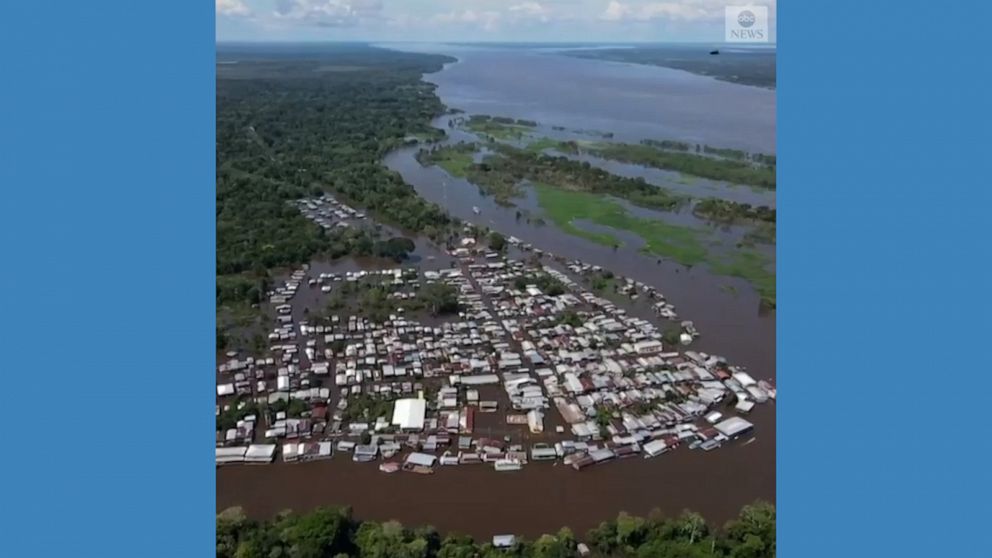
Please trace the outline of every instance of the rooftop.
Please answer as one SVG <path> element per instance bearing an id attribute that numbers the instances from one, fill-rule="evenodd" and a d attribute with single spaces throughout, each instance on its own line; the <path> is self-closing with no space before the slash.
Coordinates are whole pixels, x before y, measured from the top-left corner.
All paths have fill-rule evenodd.
<path id="1" fill-rule="evenodd" d="M 426 400 L 416 398 L 398 399 L 394 405 L 392 424 L 406 430 L 407 429 L 419 430 L 423 429 L 426 411 Z"/>

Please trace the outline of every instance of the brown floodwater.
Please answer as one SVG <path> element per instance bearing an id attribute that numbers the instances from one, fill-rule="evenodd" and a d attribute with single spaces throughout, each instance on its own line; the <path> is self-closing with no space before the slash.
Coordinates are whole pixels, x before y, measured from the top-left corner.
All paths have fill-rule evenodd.
<path id="1" fill-rule="evenodd" d="M 634 457 L 589 467 L 579 472 L 558 463 L 529 463 L 521 471 L 497 473 L 487 464 L 438 467 L 435 475 L 378 472 L 377 463 L 355 464 L 348 453 L 314 463 L 228 466 L 217 469 L 217 510 L 240 505 L 251 517 L 266 518 L 286 509 L 305 511 L 318 506 L 350 506 L 358 518 L 380 520 L 396 519 L 408 525 L 432 525 L 444 532 L 463 532 L 483 539 L 502 532 L 532 537 L 567 525 L 579 534 L 622 511 L 643 515 L 655 508 L 672 515 L 689 508 L 701 513 L 714 525 L 736 516 L 741 506 L 759 499 L 775 501 L 775 403 L 757 406 L 748 419 L 755 424 L 754 441 L 738 440 L 711 452 L 681 448 L 653 459 Z M 727 357 L 732 364 L 745 365 L 754 378 L 775 378 L 775 312 L 763 310 L 753 289 L 741 279 L 716 276 L 702 266 L 690 269 L 627 249 L 614 250 L 565 233 L 551 224 L 539 225 L 516 217 L 516 208 L 505 208 L 480 195 L 476 186 L 452 178 L 436 167 L 421 167 L 414 158 L 416 148 L 405 148 L 388 155 L 386 165 L 399 172 L 423 197 L 445 206 L 453 216 L 517 237 L 547 252 L 597 265 L 656 287 L 676 306 L 681 319 L 693 320 L 702 335 L 690 348 Z M 709 121 L 698 139 L 708 143 L 774 151 L 774 93 L 690 76 L 665 69 L 637 68 L 638 80 L 653 80 L 675 92 L 691 85 L 719 96 L 721 106 L 731 102 L 737 91 L 749 98 L 761 97 L 760 107 L 769 108 L 770 122 L 748 136 L 732 122 L 722 129 L 720 119 Z M 538 108 L 536 98 L 552 104 L 556 96 L 535 95 L 517 102 L 503 102 L 489 90 L 457 85 L 473 58 L 459 55 L 461 63 L 428 79 L 438 84 L 442 100 L 451 107 L 578 127 L 580 118 L 565 119 L 564 109 Z M 597 129 L 628 133 L 627 141 L 658 135 L 654 128 L 634 126 L 631 122 L 656 122 L 648 115 L 630 113 L 612 117 L 605 113 L 589 117 Z M 477 416 L 476 437 L 503 429 L 502 414 Z M 303 319 L 302 307 L 320 304 L 320 293 L 303 288 L 294 303 L 294 320 Z M 446 267 L 450 261 L 418 240 L 424 268 Z M 526 74 L 530 63 L 550 64 L 549 58 L 528 56 L 505 66 Z M 392 264 L 348 261 L 333 266 L 336 271 L 366 267 L 388 267 Z M 476 139 L 447 127 L 445 118 L 435 124 L 448 130 L 452 141 Z M 561 422 L 554 408 L 546 412 L 548 431 Z M 710 195 L 719 195 L 720 184 L 697 182 Z M 539 211 L 532 199 L 524 199 L 519 206 L 537 216 Z M 655 171 L 643 170 L 646 181 L 665 179 Z M 628 105 L 623 110 L 653 110 L 643 98 L 644 107 Z M 639 171 L 629 164 L 621 169 L 626 176 Z M 647 317 L 651 310 L 634 306 L 631 310 Z M 314 264 L 313 272 L 329 271 L 327 264 Z M 529 441 L 524 428 L 513 443 Z M 595 111 L 597 104 L 582 104 L 582 112 Z M 628 71 L 608 63 L 607 72 Z M 673 137 L 697 140 L 688 132 Z M 585 60 L 581 71 L 591 71 Z"/>
<path id="2" fill-rule="evenodd" d="M 434 476 L 399 472 L 387 475 L 379 471 L 376 463 L 354 464 L 349 453 L 336 454 L 332 459 L 308 463 L 225 466 L 217 469 L 217 510 L 240 505 L 251 517 L 266 518 L 288 509 L 306 511 L 319 506 L 350 506 L 359 519 L 398 520 L 407 525 L 432 525 L 443 532 L 461 532 L 483 539 L 505 532 L 532 537 L 568 526 L 580 534 L 622 511 L 644 515 L 656 507 L 670 516 L 688 508 L 702 513 L 713 524 L 720 524 L 736 515 L 741 506 L 757 499 L 775 500 L 775 407 L 771 403 L 757 407 L 748 418 L 755 424 L 754 441 L 737 440 L 709 453 L 684 447 L 650 460 L 637 456 L 576 471 L 560 463 L 532 462 L 517 472 L 497 472 L 485 464 L 438 467 Z M 505 391 L 497 385 L 478 387 L 481 400 L 497 400 L 501 412 L 476 414 L 473 436 L 499 438 L 507 434 L 526 447 L 537 441 L 548 442 L 571 438 L 566 434 L 555 434 L 555 426 L 567 426 L 554 408 L 547 410 L 544 435 L 532 435 L 524 425 L 506 425 L 504 417 L 509 404 Z M 321 273 L 393 268 L 397 263 L 370 259 L 311 263 L 308 278 Z M 294 319 L 306 319 L 304 308 L 316 309 L 324 306 L 327 297 L 316 288 L 302 287 L 292 302 Z M 427 270 L 447 267 L 451 260 L 424 241 L 418 241 L 419 266 Z M 748 351 L 745 358 L 732 360 L 763 372 L 759 377 L 773 376 L 774 366 L 759 359 L 768 353 Z M 647 306 L 619 297 L 618 304 L 639 317 L 659 320 Z M 692 348 L 711 351 L 723 341 L 718 334 L 701 337 Z M 332 405 L 338 401 L 338 390 L 332 387 Z M 562 265 L 546 259 L 546 263 L 563 271 Z M 708 322 L 696 321 L 705 328 Z"/>
<path id="3" fill-rule="evenodd" d="M 350 454 L 340 454 L 329 460 L 301 464 L 243 465 L 218 468 L 217 481 L 217 510 L 237 505 L 252 517 L 270 517 L 285 509 L 300 511 L 331 505 L 351 506 L 356 517 L 379 520 L 395 519 L 407 525 L 432 525 L 442 532 L 460 532 L 484 539 L 503 532 L 533 537 L 568 526 L 579 534 L 622 511 L 645 515 L 655 508 L 672 515 L 686 508 L 701 512 L 711 524 L 720 524 L 736 515 L 742 505 L 761 499 L 775 501 L 775 466 L 774 405 L 757 407 L 749 419 L 755 423 L 757 436 L 754 443 L 734 442 L 711 452 L 681 448 L 653 459 L 634 457 L 589 467 L 580 471 L 547 462 L 530 463 L 517 472 L 495 472 L 488 464 L 439 467 L 433 476 L 401 472 L 386 474 L 379 472 L 376 464 L 353 464 Z"/>

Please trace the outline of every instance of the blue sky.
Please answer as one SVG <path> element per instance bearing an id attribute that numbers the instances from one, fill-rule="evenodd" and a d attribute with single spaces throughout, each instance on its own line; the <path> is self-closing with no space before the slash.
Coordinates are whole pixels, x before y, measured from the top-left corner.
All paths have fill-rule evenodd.
<path id="1" fill-rule="evenodd" d="M 723 41 L 724 6 L 753 4 L 769 6 L 770 25 L 774 30 L 776 0 L 409 0 L 216 0 L 217 41 L 339 41 L 356 40 L 379 41 L 527 41 L 567 42 L 572 41 L 606 42 L 629 41 Z"/>

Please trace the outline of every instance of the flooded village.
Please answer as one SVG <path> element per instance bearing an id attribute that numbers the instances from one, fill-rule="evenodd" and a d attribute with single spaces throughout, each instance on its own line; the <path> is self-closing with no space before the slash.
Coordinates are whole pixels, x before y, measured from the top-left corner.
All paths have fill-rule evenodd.
<path id="1" fill-rule="evenodd" d="M 756 434 L 750 412 L 777 397 L 773 381 L 717 355 L 692 348 L 700 332 L 653 286 L 612 274 L 601 267 L 544 253 L 511 236 L 500 253 L 466 229 L 456 248 L 412 265 L 324 272 L 316 264 L 300 267 L 267 294 L 266 314 L 272 318 L 265 355 L 233 351 L 223 355 L 217 371 L 217 460 L 220 486 L 231 466 L 314 467 L 320 482 L 335 487 L 337 473 L 345 467 L 373 471 L 370 483 L 391 475 L 412 476 L 404 483 L 422 483 L 421 474 L 445 478 L 460 469 L 471 470 L 476 483 L 488 483 L 490 477 L 512 478 L 539 467 L 544 475 L 585 477 L 593 469 L 608 469 L 628 460 L 665 460 L 679 453 L 709 454 L 753 442 Z M 365 216 L 326 195 L 297 203 L 299 210 L 323 227 L 371 226 Z M 373 291 L 382 303 L 372 310 L 360 304 Z"/>
<path id="2" fill-rule="evenodd" d="M 305 265 L 277 272 L 254 311 L 260 316 L 247 335 L 255 339 L 219 351 L 216 375 L 217 510 L 238 506 L 253 518 L 272 518 L 284 510 L 307 511 L 320 506 L 349 506 L 357 517 L 433 527 L 486 540 L 501 533 L 533 537 L 567 526 L 581 533 L 622 511 L 645 516 L 655 509 L 672 516 L 691 508 L 717 524 L 736 516 L 743 504 L 775 498 L 775 316 L 746 281 L 643 252 L 638 236 L 610 229 L 623 246 L 598 244 L 547 222 L 531 188 L 507 207 L 472 183 L 415 157 L 424 141 L 414 137 L 386 152 L 381 165 L 462 224 L 441 242 L 376 221 L 372 208 L 325 189 L 291 201 L 289 206 L 330 234 L 369 233 L 373 239 L 401 238 L 415 247 L 403 258 L 376 256 L 314 258 Z M 483 100 L 457 77 L 495 59 L 545 64 L 546 57 L 488 52 L 459 53 L 460 62 L 423 78 L 438 83 L 438 93 L 447 106 L 535 120 L 534 136 L 581 141 L 588 114 L 602 112 L 595 128 L 617 130 L 617 140 L 635 142 L 647 137 L 687 137 L 681 131 L 649 124 L 654 110 L 679 111 L 656 101 L 621 106 L 605 101 L 525 113 L 505 92 Z M 774 207 L 774 192 L 582 156 L 584 162 L 688 195 L 696 193 Z M 655 69 L 638 70 L 582 61 L 565 64 L 576 76 L 594 68 L 621 72 L 645 88 L 654 80 L 730 94 L 727 84 L 712 85 Z M 718 137 L 725 128 L 715 124 L 693 140 L 760 150 L 774 145 L 774 110 L 770 129 L 746 138 Z M 479 140 L 479 136 L 450 123 L 461 114 L 453 111 L 430 122 L 448 138 L 437 145 Z M 709 225 L 706 233 L 732 250 L 740 228 Z M 622 209 L 638 219 L 655 219 L 656 215 L 625 204 Z M 592 221 L 577 220 L 576 227 L 599 233 Z M 765 93 L 753 92 L 759 105 L 765 105 Z"/>

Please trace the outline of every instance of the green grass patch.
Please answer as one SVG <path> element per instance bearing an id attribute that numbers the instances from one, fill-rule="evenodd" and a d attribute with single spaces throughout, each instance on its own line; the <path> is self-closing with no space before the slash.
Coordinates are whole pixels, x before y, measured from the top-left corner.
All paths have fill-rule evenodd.
<path id="1" fill-rule="evenodd" d="M 535 183 L 538 202 L 548 218 L 566 232 L 605 246 L 619 246 L 619 241 L 611 235 L 583 230 L 573 223 L 578 220 L 585 221 L 635 234 L 645 241 L 642 251 L 671 259 L 683 265 L 707 264 L 716 274 L 742 278 L 752 285 L 764 301 L 774 307 L 775 303 L 776 278 L 768 258 L 755 251 L 739 251 L 724 258 L 706 249 L 706 231 L 667 223 L 663 221 L 632 216 L 619 204 L 602 195 L 561 189 L 544 183 Z"/>
<path id="2" fill-rule="evenodd" d="M 669 151 L 645 144 L 600 143 L 587 148 L 592 154 L 605 158 L 664 169 L 677 171 L 681 173 L 695 176 L 770 189 L 776 189 L 776 174 L 774 166 L 746 161 L 712 157 L 688 153 Z"/>
<path id="3" fill-rule="evenodd" d="M 547 149 L 560 149 L 563 142 L 560 142 L 551 138 L 543 137 L 527 143 L 526 150 L 533 153 L 540 153 Z"/>
<path id="4" fill-rule="evenodd" d="M 547 216 L 561 228 L 567 232 L 607 246 L 616 246 L 620 243 L 610 235 L 582 230 L 573 223 L 577 220 L 583 220 L 619 230 L 625 230 L 637 235 L 645 241 L 644 251 L 667 257 L 686 265 L 695 265 L 706 260 L 706 251 L 699 240 L 701 231 L 687 227 L 674 225 L 657 220 L 639 218 L 632 216 L 619 204 L 602 195 L 565 190 L 541 183 L 535 184 L 538 202 Z"/>
<path id="5" fill-rule="evenodd" d="M 711 268 L 717 273 L 725 275 L 743 278 L 753 286 L 764 302 L 774 307 L 776 303 L 776 279 L 774 270 L 769 271 L 770 259 L 759 253 L 751 251 L 740 251 L 733 255 L 729 261 L 711 262 Z"/>
<path id="6" fill-rule="evenodd" d="M 474 155 L 477 150 L 477 146 L 473 144 L 460 144 L 452 146 L 438 147 L 430 149 L 422 149 L 417 155 L 417 160 L 423 165 L 433 164 L 439 166 L 453 176 L 465 178 L 474 164 Z"/>
<path id="7" fill-rule="evenodd" d="M 473 157 L 469 154 L 453 152 L 437 162 L 438 166 L 442 167 L 445 171 L 454 176 L 461 177 L 467 176 L 468 170 L 473 165 Z"/>
<path id="8" fill-rule="evenodd" d="M 491 137 L 497 140 L 506 141 L 519 140 L 529 133 L 533 127 L 517 123 L 512 123 L 477 117 L 474 117 L 466 122 L 465 127 L 474 133 Z"/>

